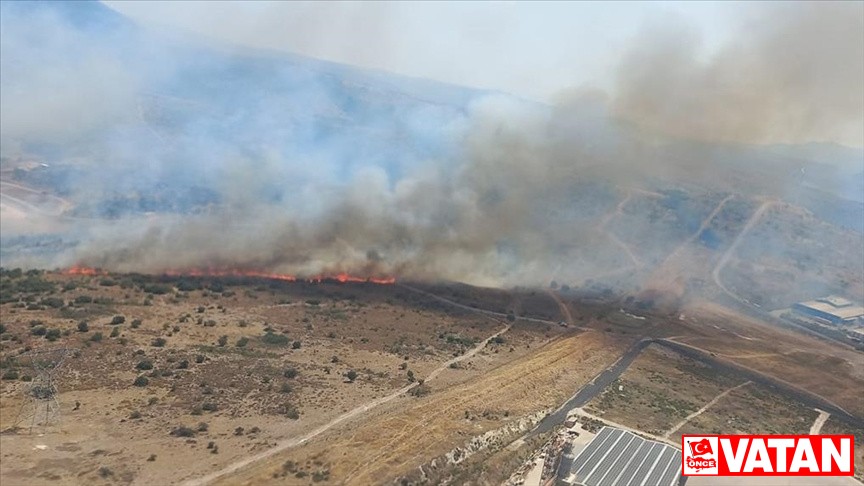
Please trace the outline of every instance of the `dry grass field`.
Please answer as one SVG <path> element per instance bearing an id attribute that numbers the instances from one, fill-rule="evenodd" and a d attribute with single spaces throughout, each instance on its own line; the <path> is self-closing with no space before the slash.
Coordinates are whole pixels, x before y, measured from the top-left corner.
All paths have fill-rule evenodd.
<path id="1" fill-rule="evenodd" d="M 804 388 L 859 414 L 864 365 L 860 353 L 762 323 L 715 304 L 693 299 L 672 312 L 606 293 L 587 298 L 577 292 L 524 289 L 502 290 L 443 284 L 394 285 L 287 282 L 266 279 L 157 277 L 134 275 L 73 275 L 3 270 L 0 345 L 0 475 L 14 484 L 177 484 L 296 484 L 327 483 L 369 484 L 392 481 L 501 483 L 537 443 L 513 442 L 644 336 L 672 339 Z M 651 345 L 617 381 L 588 405 L 589 412 L 655 434 L 705 430 L 807 431 L 816 412 L 752 384 L 730 392 L 679 430 L 669 430 L 720 394 L 744 381 Z M 72 350 L 56 375 L 61 420 L 31 429 L 20 413 L 25 392 L 34 379 L 27 352 L 62 347 Z"/>

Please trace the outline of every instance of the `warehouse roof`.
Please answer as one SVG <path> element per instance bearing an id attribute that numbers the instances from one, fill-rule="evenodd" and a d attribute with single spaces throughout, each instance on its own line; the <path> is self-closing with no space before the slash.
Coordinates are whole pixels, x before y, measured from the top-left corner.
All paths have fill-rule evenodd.
<path id="1" fill-rule="evenodd" d="M 571 479 L 576 485 L 591 486 L 675 486 L 678 482 L 681 470 L 681 454 L 679 450 L 667 444 L 644 439 L 630 432 L 605 426 L 580 453 L 574 460 L 571 470 Z"/>
<path id="2" fill-rule="evenodd" d="M 798 305 L 833 315 L 840 319 L 846 320 L 855 318 L 864 315 L 864 307 L 848 305 L 839 307 L 824 301 L 827 299 L 819 299 L 813 301 L 803 302 Z"/>

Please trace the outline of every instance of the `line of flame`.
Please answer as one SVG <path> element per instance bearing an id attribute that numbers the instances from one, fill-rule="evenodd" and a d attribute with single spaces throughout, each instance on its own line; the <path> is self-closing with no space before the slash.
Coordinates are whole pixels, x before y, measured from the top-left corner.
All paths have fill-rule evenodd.
<path id="1" fill-rule="evenodd" d="M 341 283 L 371 283 L 385 285 L 395 284 L 396 278 L 391 276 L 379 277 L 359 277 L 344 273 L 340 273 L 333 275 L 319 275 L 303 278 L 299 278 L 293 275 L 253 270 L 211 268 L 207 269 L 192 269 L 176 270 L 172 269 L 165 271 L 162 275 L 173 277 L 249 277 L 292 282 L 299 281 L 314 283 L 319 283 L 327 281 L 335 281 Z M 74 265 L 61 273 L 68 275 L 89 276 L 109 275 L 102 269 L 79 265 Z"/>

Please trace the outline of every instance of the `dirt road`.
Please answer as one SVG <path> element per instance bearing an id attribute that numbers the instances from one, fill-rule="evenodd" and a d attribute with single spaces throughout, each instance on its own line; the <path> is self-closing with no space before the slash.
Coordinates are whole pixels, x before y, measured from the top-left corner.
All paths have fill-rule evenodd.
<path id="1" fill-rule="evenodd" d="M 746 235 L 761 219 L 764 213 L 769 209 L 779 204 L 777 200 L 766 200 L 756 210 L 739 233 L 733 242 L 722 256 L 712 271 L 712 277 L 716 285 L 726 294 L 739 302 L 743 302 L 749 305 L 750 302 L 734 293 L 724 286 L 720 278 L 720 274 L 731 258 Z"/>

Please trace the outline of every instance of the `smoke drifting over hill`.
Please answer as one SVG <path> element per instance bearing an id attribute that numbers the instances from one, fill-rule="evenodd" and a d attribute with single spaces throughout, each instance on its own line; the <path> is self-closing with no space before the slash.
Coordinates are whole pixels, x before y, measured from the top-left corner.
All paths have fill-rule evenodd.
<path id="1" fill-rule="evenodd" d="M 775 4 L 744 25 L 734 42 L 705 57 L 699 52 L 698 32 L 693 32 L 683 25 L 671 26 L 667 23 L 645 31 L 621 62 L 614 107 L 618 115 L 649 129 L 675 136 L 709 141 L 763 143 L 798 143 L 816 141 L 840 141 L 860 147 L 864 145 L 864 7 L 861 2 Z"/>
<path id="2" fill-rule="evenodd" d="M 726 155 L 709 146 L 657 142 L 629 124 L 661 134 L 702 141 L 808 141 L 842 136 L 862 127 L 862 5 L 848 4 L 821 8 L 811 5 L 778 9 L 771 27 L 701 62 L 676 33 L 662 32 L 637 41 L 622 63 L 618 90 L 605 96 L 580 95 L 555 108 L 526 102 L 507 96 L 406 79 L 268 53 L 237 51 L 144 30 L 91 5 L 80 22 L 50 8 L 5 8 L 2 23 L 3 142 L 5 158 L 34 152 L 54 162 L 76 161 L 64 176 L 49 180 L 79 211 L 59 224 L 80 244 L 61 254 L 40 258 L 39 265 L 83 264 L 120 271 L 160 272 L 186 268 L 246 268 L 311 276 L 346 271 L 356 274 L 450 279 L 489 284 L 540 282 L 557 273 L 573 279 L 597 273 L 622 256 L 597 230 L 598 221 L 635 184 L 679 170 L 682 157 L 701 171 L 726 170 L 710 165 Z M 645 245 L 663 244 L 664 234 L 646 235 Z"/>

